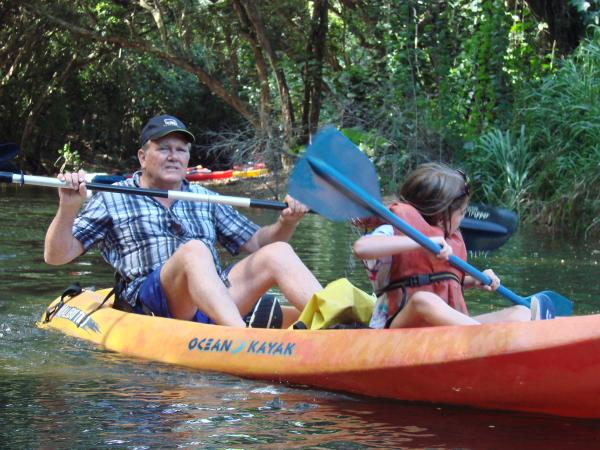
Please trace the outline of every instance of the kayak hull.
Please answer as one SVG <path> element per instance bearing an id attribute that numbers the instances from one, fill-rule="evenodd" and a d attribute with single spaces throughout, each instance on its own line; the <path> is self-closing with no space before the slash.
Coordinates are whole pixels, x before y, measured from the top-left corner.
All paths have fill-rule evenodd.
<path id="1" fill-rule="evenodd" d="M 43 318 L 38 324 L 41 328 L 53 329 L 94 343 L 127 356 L 236 375 L 243 377 L 303 385 L 376 397 L 467 406 L 481 408 L 523 411 L 584 418 L 600 418 L 600 315 L 566 317 L 548 321 L 472 326 L 435 327 L 391 330 L 291 330 L 245 329 L 211 325 L 127 313 L 110 308 L 110 302 L 90 315 L 100 304 L 107 291 L 85 291 L 79 296 L 69 299 L 48 322 Z"/>

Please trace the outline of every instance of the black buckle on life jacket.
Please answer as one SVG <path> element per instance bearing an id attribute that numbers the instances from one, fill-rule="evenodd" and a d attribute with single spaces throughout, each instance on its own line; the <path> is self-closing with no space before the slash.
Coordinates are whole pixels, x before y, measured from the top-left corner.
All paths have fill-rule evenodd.
<path id="1" fill-rule="evenodd" d="M 377 297 L 379 297 L 386 292 L 396 289 L 402 289 L 404 290 L 408 287 L 418 287 L 427 285 L 441 281 L 448 280 L 456 281 L 457 283 L 462 284 L 461 279 L 453 273 L 449 272 L 433 272 L 435 273 L 416 274 L 397 280 L 392 281 L 386 286 L 382 288 L 375 293 Z"/>
<path id="2" fill-rule="evenodd" d="M 432 283 L 431 274 L 419 274 L 413 275 L 408 277 L 404 279 L 404 286 L 409 287 L 417 287 L 427 285 Z"/>

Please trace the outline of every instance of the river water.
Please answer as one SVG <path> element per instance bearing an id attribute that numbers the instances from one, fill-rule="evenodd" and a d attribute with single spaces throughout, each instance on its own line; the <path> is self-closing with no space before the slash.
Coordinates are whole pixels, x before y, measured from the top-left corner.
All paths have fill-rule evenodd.
<path id="1" fill-rule="evenodd" d="M 126 358 L 54 332 L 38 330 L 35 325 L 46 305 L 75 280 L 86 286 L 106 287 L 112 284 L 112 271 L 94 251 L 74 263 L 59 267 L 46 266 L 42 260 L 43 236 L 57 205 L 56 191 L 3 185 L 0 189 L 0 448 L 293 448 L 348 449 L 373 448 L 441 449 L 558 448 L 600 448 L 600 422 L 528 414 L 380 400 L 310 389 L 296 388 Z M 575 301 L 575 314 L 600 313 L 600 242 L 560 238 L 521 229 L 503 248 L 492 254 L 472 258 L 471 262 L 478 268 L 493 267 L 507 287 L 525 296 L 549 288 Z M 350 228 L 313 216 L 303 220 L 291 244 L 323 283 L 345 276 L 360 287 L 367 288 L 366 276 L 350 254 L 350 246 L 356 236 Z M 478 293 L 467 298 L 473 314 L 505 306 L 508 302 L 493 294 Z M 260 224 L 270 223 L 276 216 L 271 212 L 254 211 L 247 213 Z"/>

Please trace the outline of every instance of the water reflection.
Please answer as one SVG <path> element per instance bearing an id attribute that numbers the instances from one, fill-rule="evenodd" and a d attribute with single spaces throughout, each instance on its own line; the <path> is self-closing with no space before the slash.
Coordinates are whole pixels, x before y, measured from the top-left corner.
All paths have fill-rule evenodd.
<path id="1" fill-rule="evenodd" d="M 84 286 L 106 287 L 112 283 L 112 271 L 94 251 L 72 264 L 49 268 L 42 260 L 42 239 L 56 207 L 56 192 L 27 188 L 4 191 L 0 198 L 0 211 L 4 224 L 0 229 L 0 441 L 5 448 L 435 448 L 573 448 L 594 447 L 600 438 L 599 423 L 516 413 L 504 413 L 368 399 L 303 388 L 293 388 L 123 358 L 57 333 L 38 330 L 34 326 L 48 302 L 76 279 Z M 493 267 L 508 287 L 523 296 L 549 288 L 574 300 L 577 314 L 600 312 L 600 283 L 596 282 L 600 273 L 600 245 L 540 236 L 527 230 L 520 232 L 499 252 L 471 260 L 478 268 Z M 349 249 L 356 236 L 347 225 L 331 223 L 313 215 L 302 222 L 291 244 L 323 283 L 344 276 L 365 289 L 369 286 L 361 268 L 352 257 Z M 468 293 L 471 312 L 482 312 L 510 304 L 497 295 Z M 252 210 L 248 213 L 260 224 L 272 223 L 276 214 Z"/>
<path id="2" fill-rule="evenodd" d="M 518 442 L 518 448 L 593 448 L 600 441 L 597 421 L 583 421 L 524 414 L 481 411 L 440 406 L 406 404 L 401 402 L 355 398 L 338 394 L 272 385 L 215 374 L 205 374 L 152 364 L 136 364 L 116 358 L 110 361 L 110 368 L 99 373 L 84 370 L 76 376 L 51 372 L 40 377 L 18 377 L 0 382 L 0 397 L 3 401 L 4 445 L 8 448 L 22 448 L 53 443 L 52 448 L 86 448 L 154 448 L 345 448 L 506 448 Z"/>

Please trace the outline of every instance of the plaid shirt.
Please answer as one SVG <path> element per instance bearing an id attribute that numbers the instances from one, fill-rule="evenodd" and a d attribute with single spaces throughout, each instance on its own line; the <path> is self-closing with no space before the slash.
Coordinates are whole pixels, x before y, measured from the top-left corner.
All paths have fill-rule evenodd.
<path id="1" fill-rule="evenodd" d="M 222 273 L 215 245 L 218 240 L 233 256 L 255 233 L 259 227 L 228 205 L 177 200 L 167 209 L 153 198 L 144 196 L 104 192 L 97 191 L 91 198 L 79 214 L 74 223 L 73 236 L 80 241 L 86 251 L 95 244 L 98 244 L 104 259 L 116 269 L 126 280 L 127 286 L 123 294 L 129 303 L 134 305 L 141 285 L 147 276 L 155 269 L 168 260 L 181 245 L 191 240 L 200 240 L 210 249 L 218 272 Z M 184 180 L 182 191 L 219 195 L 197 185 L 191 185 Z M 136 172 L 132 178 L 115 184 L 139 187 L 140 172 Z"/>

